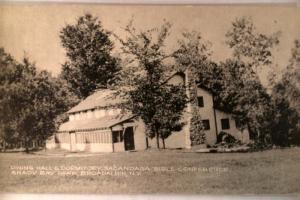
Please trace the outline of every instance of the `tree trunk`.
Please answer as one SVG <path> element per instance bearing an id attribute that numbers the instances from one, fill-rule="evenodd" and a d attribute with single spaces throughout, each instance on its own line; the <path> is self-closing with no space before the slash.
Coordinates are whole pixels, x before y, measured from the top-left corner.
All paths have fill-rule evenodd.
<path id="1" fill-rule="evenodd" d="M 7 142 L 3 141 L 3 152 L 6 152 L 6 143 Z"/>
<path id="2" fill-rule="evenodd" d="M 162 139 L 163 145 L 163 149 L 165 149 L 165 139 L 164 138 Z"/>
<path id="3" fill-rule="evenodd" d="M 158 150 L 160 148 L 159 141 L 159 136 L 157 132 L 156 131 L 156 136 L 157 146 Z"/>
<path id="4" fill-rule="evenodd" d="M 29 153 L 29 142 L 28 138 L 25 138 L 25 152 L 28 153 Z"/>

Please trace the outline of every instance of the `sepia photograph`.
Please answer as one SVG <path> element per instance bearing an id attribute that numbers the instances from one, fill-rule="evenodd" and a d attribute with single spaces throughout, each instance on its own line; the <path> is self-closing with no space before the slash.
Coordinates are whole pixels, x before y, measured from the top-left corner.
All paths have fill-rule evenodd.
<path id="1" fill-rule="evenodd" d="M 182 5 L 110 4 L 74 2 L 0 2 L 0 199 L 18 199 L 18 195 L 59 195 L 96 195 L 95 199 L 105 195 L 130 195 L 165 195 L 166 199 L 179 196 L 183 198 L 210 196 L 218 197 L 281 196 L 283 200 L 300 198 L 300 4 L 262 4 Z"/>

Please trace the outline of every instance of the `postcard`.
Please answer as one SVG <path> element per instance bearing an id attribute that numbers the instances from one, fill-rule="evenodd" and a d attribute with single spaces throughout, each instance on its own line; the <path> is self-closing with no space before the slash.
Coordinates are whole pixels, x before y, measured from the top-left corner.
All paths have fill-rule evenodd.
<path id="1" fill-rule="evenodd" d="M 0 3 L 0 150 L 0 192 L 3 199 L 14 199 L 26 194 L 35 198 L 58 197 L 75 199 L 84 197 L 127 198 L 152 198 L 249 197 L 265 197 L 298 198 L 300 190 L 300 117 L 300 9 L 296 4 L 258 5 L 158 5 L 43 2 Z"/>

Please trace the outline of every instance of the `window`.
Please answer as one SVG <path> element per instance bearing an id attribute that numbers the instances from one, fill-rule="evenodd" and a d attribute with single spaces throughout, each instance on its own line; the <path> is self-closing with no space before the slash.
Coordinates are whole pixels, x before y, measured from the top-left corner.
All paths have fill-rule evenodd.
<path id="1" fill-rule="evenodd" d="M 224 119 L 221 119 L 221 122 L 222 130 L 230 129 L 230 125 L 229 120 L 228 118 Z"/>
<path id="2" fill-rule="evenodd" d="M 204 101 L 203 96 L 199 96 L 198 98 L 197 96 L 198 103 L 198 107 L 204 107 Z"/>
<path id="3" fill-rule="evenodd" d="M 77 113 L 75 115 L 75 120 L 80 120 L 80 115 L 81 114 Z"/>
<path id="4" fill-rule="evenodd" d="M 112 132 L 113 136 L 113 143 L 116 143 L 123 142 L 123 131 L 114 131 Z"/>
<path id="5" fill-rule="evenodd" d="M 121 114 L 121 109 L 115 109 L 114 112 L 116 115 Z"/>
<path id="6" fill-rule="evenodd" d="M 74 115 L 72 114 L 69 115 L 69 120 L 72 121 L 76 120 L 75 119 Z"/>
<path id="7" fill-rule="evenodd" d="M 96 111 L 95 109 L 95 114 L 96 118 L 100 118 L 105 116 L 105 110 L 101 109 L 97 109 Z"/>
<path id="8" fill-rule="evenodd" d="M 86 112 L 86 118 L 92 118 L 93 116 L 93 112 L 95 112 L 90 110 Z"/>
<path id="9" fill-rule="evenodd" d="M 107 112 L 109 116 L 115 115 L 114 114 L 114 109 L 109 109 Z"/>
<path id="10" fill-rule="evenodd" d="M 210 129 L 210 125 L 209 120 L 202 120 L 202 123 L 204 127 L 204 130 L 209 130 Z"/>
<path id="11" fill-rule="evenodd" d="M 235 119 L 235 124 L 237 128 L 243 127 L 242 126 L 242 125 L 240 121 L 241 120 Z"/>

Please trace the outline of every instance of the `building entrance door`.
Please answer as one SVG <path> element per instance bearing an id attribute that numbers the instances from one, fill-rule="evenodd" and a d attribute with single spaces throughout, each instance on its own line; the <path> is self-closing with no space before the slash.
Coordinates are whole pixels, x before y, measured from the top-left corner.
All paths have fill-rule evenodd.
<path id="1" fill-rule="evenodd" d="M 136 149 L 135 148 L 134 140 L 134 136 L 133 127 L 128 127 L 125 129 L 124 136 L 124 145 L 125 151 L 132 150 Z"/>

